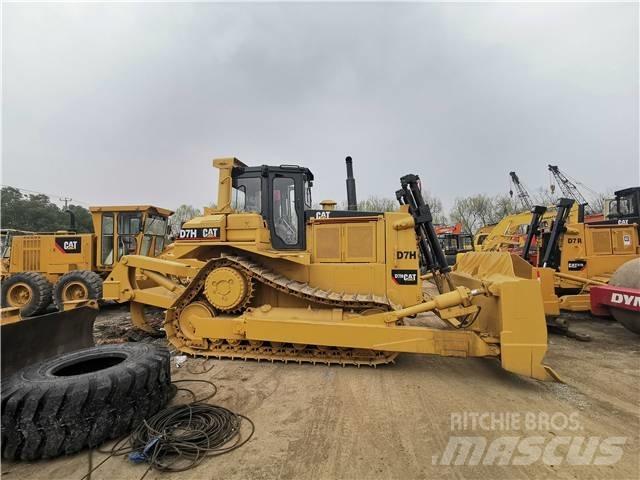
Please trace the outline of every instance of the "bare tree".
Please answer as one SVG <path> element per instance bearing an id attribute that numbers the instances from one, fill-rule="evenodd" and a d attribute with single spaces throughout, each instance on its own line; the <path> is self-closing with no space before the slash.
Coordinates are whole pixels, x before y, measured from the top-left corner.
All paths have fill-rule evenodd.
<path id="1" fill-rule="evenodd" d="M 358 210 L 362 211 L 381 212 L 394 211 L 398 210 L 399 205 L 397 201 L 393 199 L 384 197 L 371 196 L 364 200 L 358 202 Z"/>
<path id="2" fill-rule="evenodd" d="M 452 222 L 458 222 L 462 223 L 465 232 L 473 234 L 480 228 L 485 225 L 496 223 L 505 216 L 516 212 L 515 206 L 510 198 L 505 195 L 499 195 L 492 197 L 482 194 L 478 194 L 467 197 L 456 199 L 450 215 Z"/>
<path id="3" fill-rule="evenodd" d="M 397 211 L 399 208 L 399 203 L 394 199 L 386 197 L 371 196 L 364 200 L 358 201 L 358 210 L 363 211 L 378 212 Z M 443 224 L 447 222 L 447 217 L 444 211 L 443 205 L 440 199 L 427 191 L 423 191 L 423 196 L 425 201 L 430 207 L 434 223 L 439 224 Z M 345 210 L 347 209 L 347 204 L 345 200 L 340 203 L 340 209 Z"/>
<path id="4" fill-rule="evenodd" d="M 555 205 L 557 202 L 557 196 L 555 192 L 552 192 L 550 188 L 546 187 L 539 187 L 536 191 L 534 197 L 535 201 L 538 205 L 547 206 Z"/>
<path id="5" fill-rule="evenodd" d="M 173 215 L 169 219 L 169 224 L 171 228 L 171 233 L 174 237 L 178 234 L 183 223 L 197 216 L 201 215 L 200 210 L 190 205 L 183 204 L 178 207 Z"/>
<path id="6" fill-rule="evenodd" d="M 608 189 L 603 192 L 598 193 L 593 195 L 590 204 L 591 208 L 594 213 L 600 213 L 604 212 L 604 207 L 607 200 L 614 198 L 615 195 L 612 189 Z"/>
<path id="7" fill-rule="evenodd" d="M 441 200 L 437 197 L 433 195 L 428 191 L 424 190 L 423 192 L 423 197 L 427 205 L 429 205 L 433 219 L 434 224 L 447 224 L 447 217 L 444 210 Z"/>

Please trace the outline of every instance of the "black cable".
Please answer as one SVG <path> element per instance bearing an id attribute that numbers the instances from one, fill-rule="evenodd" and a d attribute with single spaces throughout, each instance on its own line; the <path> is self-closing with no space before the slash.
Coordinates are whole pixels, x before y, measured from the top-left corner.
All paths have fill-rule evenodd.
<path id="1" fill-rule="evenodd" d="M 210 372 L 214 367 L 216 363 L 210 362 L 212 363 L 208 366 L 207 367 L 207 362 L 211 361 L 213 359 L 205 358 L 200 362 L 199 366 L 199 370 L 195 370 L 191 369 L 189 364 L 187 361 L 186 367 L 187 371 L 192 374 L 196 375 L 198 374 L 202 374 Z"/>
<path id="2" fill-rule="evenodd" d="M 89 473 L 82 479 L 90 478 L 91 473 L 113 456 L 129 455 L 132 461 L 148 463 L 148 467 L 142 476 L 142 480 L 151 469 L 162 471 L 185 471 L 198 465 L 208 456 L 215 456 L 230 452 L 245 444 L 254 434 L 255 426 L 251 419 L 243 415 L 235 413 L 223 407 L 201 403 L 212 398 L 217 392 L 217 387 L 211 381 L 196 379 L 173 380 L 172 384 L 183 383 L 205 383 L 212 387 L 212 392 L 199 399 L 192 390 L 188 388 L 175 386 L 175 391 L 186 391 L 194 399 L 189 403 L 173 406 L 163 409 L 148 419 L 144 420 L 130 435 L 120 439 L 108 450 L 97 449 L 101 453 L 108 453 L 108 457 L 92 468 L 90 463 Z M 249 422 L 250 431 L 244 439 L 240 433 L 243 421 Z"/>
<path id="3" fill-rule="evenodd" d="M 155 470 L 176 472 L 188 470 L 200 464 L 205 457 L 224 454 L 236 449 L 245 444 L 253 434 L 255 427 L 251 419 L 219 406 L 197 403 L 168 407 L 145 421 L 131 434 L 129 443 L 134 451 L 134 459 L 142 458 Z M 251 431 L 243 440 L 240 432 L 243 419 L 250 423 Z"/>

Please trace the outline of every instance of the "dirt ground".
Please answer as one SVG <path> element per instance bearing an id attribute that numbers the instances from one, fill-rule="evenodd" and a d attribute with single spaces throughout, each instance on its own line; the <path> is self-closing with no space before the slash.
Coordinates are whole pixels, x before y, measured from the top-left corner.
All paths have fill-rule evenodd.
<path id="1" fill-rule="evenodd" d="M 591 334 L 594 341 L 587 343 L 552 335 L 546 360 L 563 378 L 567 384 L 537 382 L 504 372 L 495 361 L 403 355 L 392 365 L 376 368 L 337 367 L 216 360 L 188 359 L 187 366 L 193 372 L 212 365 L 212 370 L 203 374 L 190 373 L 186 366 L 172 368 L 173 379 L 206 378 L 216 383 L 219 392 L 211 402 L 248 416 L 255 422 L 255 435 L 246 445 L 226 455 L 209 459 L 191 471 L 170 474 L 150 471 L 144 479 L 275 479 L 464 478 L 501 479 L 532 478 L 589 478 L 640 479 L 640 338 L 613 322 L 584 316 L 574 320 L 575 329 Z M 83 453 L 50 461 L 29 463 L 2 462 L 3 479 L 82 479 L 88 473 L 89 453 Z M 127 337 L 128 313 L 120 307 L 107 307 L 101 312 L 94 332 L 102 342 Z M 140 479 L 147 467 L 129 463 L 125 457 L 111 457 L 91 474 L 92 480 Z M 468 455 L 456 464 L 456 456 L 447 459 L 447 445 L 462 436 L 486 439 L 487 447 L 475 466 Z M 515 456 L 526 451 L 518 441 L 537 436 L 543 448 L 556 441 L 559 446 L 550 456 L 532 455 L 528 465 L 518 465 Z M 501 440 L 518 447 L 513 456 L 491 458 L 489 445 L 504 452 Z M 580 454 L 588 450 L 587 442 L 594 442 L 594 447 L 581 463 L 575 461 L 566 442 L 577 442 Z M 93 451 L 92 460 L 94 467 L 108 455 Z M 473 425 L 472 417 L 484 413 L 486 422 Z M 622 456 L 616 462 L 615 450 L 608 441 L 621 447 Z M 204 395 L 207 386 L 192 385 L 193 390 Z M 129 340 L 163 342 L 164 339 L 135 338 Z M 173 402 L 185 401 L 187 397 L 180 393 Z"/>

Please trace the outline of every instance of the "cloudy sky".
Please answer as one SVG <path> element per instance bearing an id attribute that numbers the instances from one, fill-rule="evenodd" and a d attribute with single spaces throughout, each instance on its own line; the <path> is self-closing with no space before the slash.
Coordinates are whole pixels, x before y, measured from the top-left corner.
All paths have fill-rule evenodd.
<path id="1" fill-rule="evenodd" d="M 508 172 L 514 168 L 530 188 L 549 184 L 546 164 L 553 163 L 593 189 L 624 187 L 639 183 L 638 4 L 342 4 L 73 4 L 4 4 L 2 24 L 3 110 L 2 183 L 99 204 L 145 202 L 169 208 L 185 203 L 201 206 L 216 199 L 216 175 L 210 159 L 220 156 L 235 156 L 249 164 L 298 164 L 310 167 L 316 176 L 315 199 L 344 199 L 344 156 L 353 156 L 359 196 L 392 196 L 403 173 L 419 173 L 427 187 L 450 207 L 455 197 L 481 192 L 495 194 L 508 191 Z"/>

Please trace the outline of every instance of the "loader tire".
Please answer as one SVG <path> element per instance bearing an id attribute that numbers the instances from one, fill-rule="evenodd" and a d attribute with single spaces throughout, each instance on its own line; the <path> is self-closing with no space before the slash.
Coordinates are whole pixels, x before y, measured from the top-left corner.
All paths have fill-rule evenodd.
<path id="1" fill-rule="evenodd" d="M 69 300 L 102 299 L 103 285 L 103 280 L 98 274 L 92 271 L 82 270 L 77 270 L 66 273 L 62 276 L 55 285 L 53 295 L 56 306 L 59 310 L 63 310 L 63 303 Z"/>
<path id="2" fill-rule="evenodd" d="M 34 316 L 45 311 L 51 302 L 52 294 L 52 286 L 45 276 L 37 272 L 23 272 L 12 275 L 2 282 L 1 292 L 2 302 L 2 306 L 9 307 L 19 307 L 21 315 L 24 317 Z"/>
<path id="3" fill-rule="evenodd" d="M 148 344 L 131 343 L 99 346 L 68 353 L 34 364 L 19 371 L 2 382 L 1 403 L 1 435 L 2 457 L 11 460 L 34 460 L 75 453 L 85 448 L 93 448 L 110 439 L 118 438 L 129 432 L 143 421 L 165 406 L 169 398 L 171 385 L 169 352 L 166 348 Z"/>

